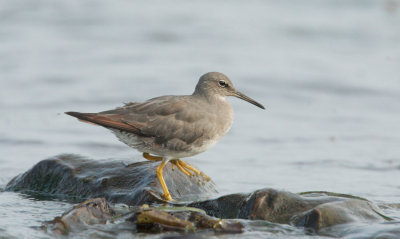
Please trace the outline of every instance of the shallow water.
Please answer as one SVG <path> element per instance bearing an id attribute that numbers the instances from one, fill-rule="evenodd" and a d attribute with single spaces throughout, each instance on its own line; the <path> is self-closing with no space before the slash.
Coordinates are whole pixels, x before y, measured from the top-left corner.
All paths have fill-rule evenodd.
<path id="1" fill-rule="evenodd" d="M 296 192 L 315 190 L 333 191 L 367 198 L 381 205 L 390 205 L 383 210 L 396 221 L 382 224 L 342 226 L 341 230 L 333 228 L 329 235 L 356 237 L 376 236 L 382 233 L 399 235 L 400 208 L 400 134 L 400 1 L 396 0 L 258 1 L 218 1 L 185 2 L 107 1 L 17 1 L 7 0 L 2 2 L 0 9 L 0 181 L 1 188 L 14 176 L 28 169 L 41 160 L 60 153 L 73 153 L 96 158 L 118 158 L 135 161 L 142 160 L 140 154 L 117 141 L 115 137 L 105 129 L 81 123 L 62 113 L 66 111 L 96 112 L 120 106 L 122 102 L 139 101 L 163 94 L 191 94 L 199 76 L 208 71 L 218 71 L 226 73 L 238 88 L 267 107 L 266 112 L 238 99 L 231 99 L 235 112 L 235 122 L 230 132 L 212 149 L 189 160 L 214 179 L 221 194 L 250 191 L 264 187 L 271 187 Z M 39 238 L 46 236 L 37 228 L 44 221 L 59 215 L 73 204 L 65 202 L 40 200 L 15 193 L 0 192 L 0 209 L 0 237 Z M 303 231 L 283 225 L 277 233 L 263 227 L 252 227 L 240 237 L 257 238 L 264 236 L 280 238 L 308 237 Z M 92 238 L 101 237 L 95 232 L 88 232 Z"/>

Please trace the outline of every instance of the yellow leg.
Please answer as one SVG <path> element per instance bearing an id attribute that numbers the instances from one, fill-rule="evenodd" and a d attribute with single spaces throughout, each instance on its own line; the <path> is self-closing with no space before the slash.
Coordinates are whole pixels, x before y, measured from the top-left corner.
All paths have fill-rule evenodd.
<path id="1" fill-rule="evenodd" d="M 177 160 L 172 161 L 173 165 L 176 165 L 179 170 L 183 172 L 186 176 L 192 176 L 193 174 L 183 167 L 182 166 L 180 163 L 180 160 L 177 159 Z"/>
<path id="2" fill-rule="evenodd" d="M 160 183 L 164 193 L 162 196 L 167 200 L 170 201 L 172 201 L 172 198 L 167 187 L 163 177 L 163 169 L 165 165 L 168 161 L 162 161 L 160 165 L 157 167 L 156 171 L 157 177 Z"/>
<path id="3" fill-rule="evenodd" d="M 195 168 L 181 160 L 178 160 L 178 162 L 184 169 L 189 170 L 190 170 L 196 173 L 197 176 L 202 175 L 205 179 L 207 181 L 211 180 L 211 178 L 199 170 Z"/>
<path id="4" fill-rule="evenodd" d="M 182 162 L 178 159 L 171 161 L 172 165 L 172 169 L 174 169 L 174 166 L 178 166 L 176 167 L 186 175 L 188 176 L 192 176 L 192 173 L 191 173 L 179 164 L 179 162 Z M 148 160 L 155 161 L 162 161 L 163 158 L 162 157 L 150 155 L 150 154 L 145 152 L 144 154 L 143 152 L 143 157 Z"/>
<path id="5" fill-rule="evenodd" d="M 148 160 L 157 161 L 162 161 L 163 158 L 162 157 L 154 156 L 153 156 L 148 153 L 143 153 L 143 157 Z"/>
<path id="6" fill-rule="evenodd" d="M 210 178 L 206 175 L 204 173 L 188 164 L 183 161 L 179 159 L 173 159 L 175 160 L 171 160 L 172 165 L 172 169 L 174 170 L 174 166 L 177 166 L 178 169 L 187 176 L 193 176 L 193 175 L 190 171 L 194 172 L 197 176 L 202 175 L 206 180 L 210 180 Z M 143 157 L 148 160 L 155 161 L 162 161 L 163 159 L 162 157 L 150 155 L 149 153 L 143 153 Z"/>
<path id="7" fill-rule="evenodd" d="M 194 174 L 195 172 L 197 176 L 199 176 L 201 172 L 197 169 L 193 167 L 181 160 L 178 160 L 179 165 L 188 170 L 190 170 L 194 172 Z"/>

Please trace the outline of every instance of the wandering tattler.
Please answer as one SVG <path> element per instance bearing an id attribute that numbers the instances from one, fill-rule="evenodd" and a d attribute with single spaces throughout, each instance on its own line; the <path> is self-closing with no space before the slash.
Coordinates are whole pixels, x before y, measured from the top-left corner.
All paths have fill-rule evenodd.
<path id="1" fill-rule="evenodd" d="M 210 148 L 228 132 L 233 122 L 233 108 L 226 99 L 227 96 L 234 96 L 249 102 L 265 110 L 263 105 L 236 90 L 228 77 L 221 73 L 211 72 L 201 76 L 192 95 L 174 96 L 170 95 L 153 98 L 141 103 L 135 102 L 127 103 L 122 107 L 97 113 L 66 112 L 66 114 L 73 116 L 82 121 L 99 125 L 111 130 L 122 142 L 143 153 L 143 157 L 149 160 L 162 161 L 155 171 L 164 192 L 163 196 L 167 201 L 172 199 L 163 177 L 163 167 L 170 161 L 180 170 L 188 176 L 191 176 L 193 171 L 198 176 L 201 172 L 179 159 L 202 153 Z"/>

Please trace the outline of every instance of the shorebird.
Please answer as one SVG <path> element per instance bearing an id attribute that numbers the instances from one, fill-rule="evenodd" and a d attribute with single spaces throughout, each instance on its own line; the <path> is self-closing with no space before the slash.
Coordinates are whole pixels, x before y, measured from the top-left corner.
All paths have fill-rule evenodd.
<path id="1" fill-rule="evenodd" d="M 102 126 L 112 131 L 120 141 L 143 153 L 143 157 L 149 160 L 162 161 L 155 171 L 163 191 L 163 196 L 168 202 L 172 199 L 163 177 L 163 168 L 170 161 L 180 170 L 189 177 L 194 174 L 198 175 L 202 172 L 179 159 L 193 156 L 208 150 L 218 142 L 229 130 L 233 122 L 233 110 L 231 104 L 226 100 L 227 96 L 235 96 L 259 107 L 265 110 L 264 106 L 235 89 L 229 78 L 222 73 L 210 72 L 201 76 L 192 94 L 179 96 L 171 95 L 156 97 L 141 103 L 137 102 L 131 102 L 115 109 L 96 113 L 64 112 L 67 114 L 77 118 L 82 121 Z"/>

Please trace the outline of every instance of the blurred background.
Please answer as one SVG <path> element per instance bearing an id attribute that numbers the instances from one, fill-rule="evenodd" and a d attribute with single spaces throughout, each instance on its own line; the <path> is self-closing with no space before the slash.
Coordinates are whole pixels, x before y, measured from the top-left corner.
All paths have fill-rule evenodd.
<path id="1" fill-rule="evenodd" d="M 62 153 L 73 153 L 96 159 L 110 158 L 130 162 L 143 160 L 138 152 L 121 143 L 104 128 L 81 123 L 62 112 L 69 111 L 96 112 L 121 106 L 122 102 L 139 101 L 166 94 L 191 94 L 200 76 L 208 71 L 219 71 L 229 76 L 237 88 L 266 106 L 266 112 L 238 99 L 230 99 L 235 111 L 235 122 L 230 132 L 212 149 L 188 160 L 210 176 L 217 184 L 220 194 L 246 192 L 265 187 L 271 187 L 296 192 L 315 190 L 331 191 L 365 197 L 377 203 L 399 203 L 400 187 L 400 0 L 330 0 L 210 1 L 106 1 L 2 0 L 0 7 L 0 187 L 4 187 L 11 178 L 27 170 L 42 159 Z M 0 221 L 0 234 L 19 236 L 26 232 L 37 233 L 32 227 L 58 215 L 72 205 L 65 202 L 36 201 L 19 194 L 4 192 L 0 194 L 0 212 L 5 216 Z M 399 220 L 400 211 L 387 209 L 386 213 Z M 21 216 L 21 206 L 32 214 Z"/>

